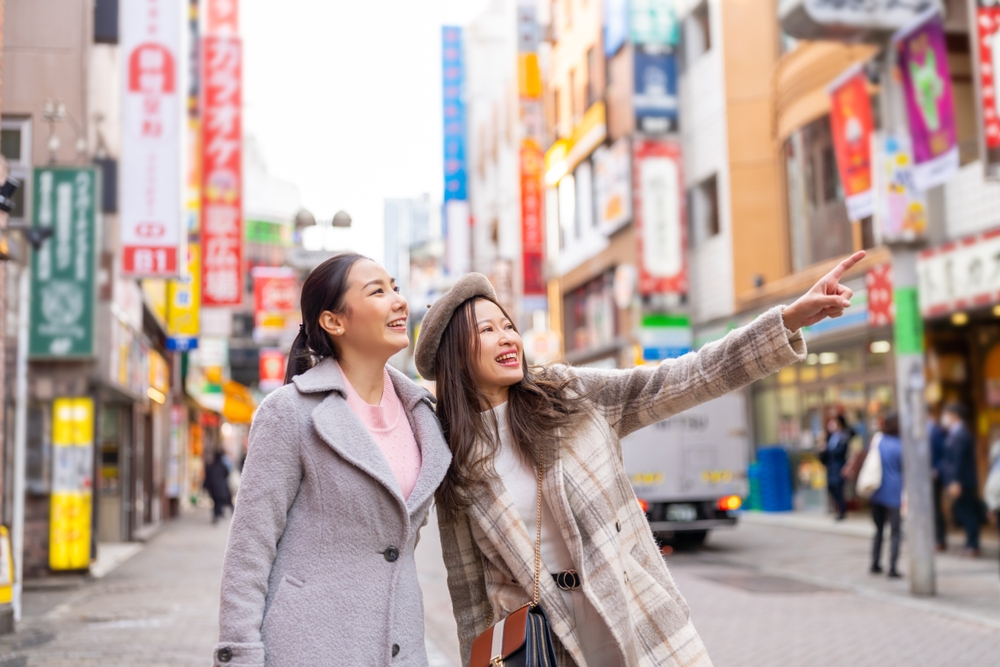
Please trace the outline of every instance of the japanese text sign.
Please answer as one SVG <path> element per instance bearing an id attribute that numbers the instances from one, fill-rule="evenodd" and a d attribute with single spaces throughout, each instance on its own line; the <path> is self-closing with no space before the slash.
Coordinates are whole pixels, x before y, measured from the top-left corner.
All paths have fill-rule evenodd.
<path id="1" fill-rule="evenodd" d="M 544 155 L 537 143 L 529 138 L 522 141 L 520 154 L 523 273 L 524 295 L 543 295 L 547 293 L 543 270 L 544 247 L 543 198 L 542 182 L 544 165 Z"/>
<path id="2" fill-rule="evenodd" d="M 681 294 L 687 293 L 686 240 L 681 151 L 676 143 L 662 141 L 643 140 L 635 142 L 633 170 L 634 206 L 634 224 L 639 246 L 639 289 L 643 295 L 668 293 Z"/>
<path id="3" fill-rule="evenodd" d="M 200 247 L 199 243 L 190 243 L 187 249 L 187 275 L 183 278 L 172 280 L 167 285 L 167 349 L 182 351 L 193 349 L 197 346 L 197 338 L 199 334 L 201 290 Z"/>
<path id="4" fill-rule="evenodd" d="M 442 30 L 442 73 L 444 156 L 444 200 L 467 200 L 466 130 L 466 111 L 463 95 L 465 68 L 463 55 L 462 28 L 446 25 Z"/>
<path id="5" fill-rule="evenodd" d="M 204 71 L 203 81 L 202 202 L 202 303 L 206 306 L 240 305 L 242 294 L 243 237 L 242 232 L 242 129 L 241 106 L 242 47 L 239 39 L 209 36 L 203 39 Z"/>
<path id="6" fill-rule="evenodd" d="M 973 46 L 972 50 L 976 67 L 975 77 L 979 94 L 981 129 L 983 140 L 982 146 L 985 150 L 984 163 L 989 173 L 995 174 L 1000 172 L 1000 92 L 997 88 L 1000 83 L 1000 3 L 996 0 L 976 0 L 976 7 L 971 32 Z"/>
<path id="7" fill-rule="evenodd" d="M 867 89 L 867 80 L 859 68 L 850 70 L 830 87 L 831 101 L 830 122 L 840 178 L 845 192 L 847 209 L 851 220 L 858 221 L 872 215 L 874 210 L 872 186 L 871 137 L 874 127 L 871 105 Z"/>
<path id="8" fill-rule="evenodd" d="M 298 323 L 299 299 L 299 290 L 295 269 L 281 267 L 255 267 L 251 270 L 254 286 L 255 339 L 279 336 L 287 330 L 294 330 Z"/>
<path id="9" fill-rule="evenodd" d="M 942 315 L 954 311 L 1000 303 L 1000 229 L 966 238 L 935 248 L 922 251 L 918 259 L 919 296 L 921 313 L 930 317 Z"/>
<path id="10" fill-rule="evenodd" d="M 31 300 L 29 354 L 34 358 L 53 358 L 90 357 L 94 355 L 95 277 L 97 238 L 96 206 L 98 193 L 98 173 L 92 168 L 45 167 L 34 169 L 33 202 L 34 227 L 52 228 L 53 233 L 33 255 L 31 270 Z"/>
<path id="11" fill-rule="evenodd" d="M 211 35 L 220 35 L 233 36 L 238 32 L 238 0 L 207 0 L 207 33 Z"/>
<path id="12" fill-rule="evenodd" d="M 182 95 L 180 85 L 182 0 L 134 0 L 121 5 L 121 38 L 123 67 L 122 114 L 123 138 L 121 150 L 120 229 L 122 248 L 122 273 L 133 276 L 173 276 L 178 274 L 178 257 L 185 240 L 181 230 L 181 146 Z"/>
<path id="13" fill-rule="evenodd" d="M 866 272 L 865 281 L 868 297 L 868 307 L 867 318 L 869 327 L 879 327 L 892 324 L 894 320 L 894 308 L 892 270 L 892 264 L 887 262 L 875 266 Z"/>
<path id="14" fill-rule="evenodd" d="M 52 405 L 52 485 L 50 501 L 50 528 L 49 565 L 52 570 L 76 570 L 88 568 L 90 561 L 92 518 L 94 422 L 94 405 L 92 397 L 57 398 Z"/>
<path id="15" fill-rule="evenodd" d="M 914 158 L 913 176 L 916 189 L 924 190 L 942 184 L 958 169 L 959 161 L 955 113 L 943 27 L 939 15 L 935 12 L 924 18 L 913 27 L 902 30 L 894 38 L 896 46 Z"/>
<path id="16" fill-rule="evenodd" d="M 259 387 L 262 392 L 269 392 L 281 387 L 284 383 L 284 377 L 287 363 L 287 359 L 283 350 L 279 349 L 268 349 L 267 348 L 259 350 Z"/>

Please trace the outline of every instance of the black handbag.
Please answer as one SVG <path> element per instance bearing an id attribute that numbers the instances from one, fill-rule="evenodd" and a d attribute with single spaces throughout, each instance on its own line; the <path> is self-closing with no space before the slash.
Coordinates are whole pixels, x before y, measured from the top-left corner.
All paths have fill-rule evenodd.
<path id="1" fill-rule="evenodd" d="M 490 627 L 473 641 L 469 667 L 557 667 L 552 631 L 547 617 L 539 604 L 539 580 L 541 565 L 541 543 L 542 499 L 543 467 L 540 463 L 539 469 L 535 551 L 534 592 L 532 601 L 513 612 Z"/>

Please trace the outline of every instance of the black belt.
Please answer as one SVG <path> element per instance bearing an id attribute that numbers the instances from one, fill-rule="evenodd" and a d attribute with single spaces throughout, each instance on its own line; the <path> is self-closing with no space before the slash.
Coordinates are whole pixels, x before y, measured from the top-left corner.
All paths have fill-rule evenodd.
<path id="1" fill-rule="evenodd" d="M 551 574 L 558 588 L 564 591 L 572 591 L 580 589 L 582 585 L 582 578 L 574 569 Z"/>

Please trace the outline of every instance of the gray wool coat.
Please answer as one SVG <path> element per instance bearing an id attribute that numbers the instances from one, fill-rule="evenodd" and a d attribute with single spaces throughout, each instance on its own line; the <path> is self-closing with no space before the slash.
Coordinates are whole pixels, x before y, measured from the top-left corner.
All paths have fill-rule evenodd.
<path id="1" fill-rule="evenodd" d="M 414 548 L 437 489 L 452 459 L 432 410 L 432 395 L 390 367 L 390 376 L 422 453 L 422 468 L 410 497 L 405 501 L 387 461 L 367 430 L 347 404 L 343 376 L 335 362 L 327 359 L 268 396 L 261 404 L 250 429 L 248 453 L 224 562 L 220 614 L 220 641 L 214 652 L 215 666 L 300 667 L 304 665 L 426 667 L 423 608 L 414 559 Z"/>

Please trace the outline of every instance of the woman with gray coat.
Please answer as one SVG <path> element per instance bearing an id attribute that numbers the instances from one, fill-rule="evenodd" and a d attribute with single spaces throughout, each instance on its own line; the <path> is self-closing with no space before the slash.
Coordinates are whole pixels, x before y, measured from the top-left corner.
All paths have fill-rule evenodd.
<path id="1" fill-rule="evenodd" d="M 473 639 L 533 599 L 537 577 L 540 605 L 551 625 L 559 667 L 710 667 L 712 661 L 691 621 L 689 609 L 667 569 L 625 472 L 620 439 L 636 430 L 748 384 L 806 356 L 800 328 L 843 313 L 852 294 L 838 279 L 865 255 L 861 251 L 839 265 L 793 305 L 769 309 L 750 324 L 692 354 L 653 366 L 616 370 L 577 368 L 561 365 L 530 369 L 524 361 L 522 340 L 484 275 L 467 275 L 425 315 L 414 358 L 421 375 L 437 382 L 438 412 L 454 461 L 436 498 L 442 546 L 464 664 L 487 665 L 507 642 L 480 643 L 474 652 Z M 541 575 L 535 575 L 536 546 L 540 553 Z"/>
<path id="2" fill-rule="evenodd" d="M 384 269 L 358 254 L 342 254 L 325 261 L 308 276 L 301 293 L 302 326 L 291 350 L 285 384 L 262 401 L 251 427 L 239 501 L 232 521 L 223 570 L 219 643 L 214 651 L 215 667 L 235 666 L 274 667 L 383 665 L 425 667 L 423 609 L 414 560 L 416 538 L 451 459 L 432 409 L 430 394 L 387 365 L 389 357 L 407 347 L 407 304 Z"/>

